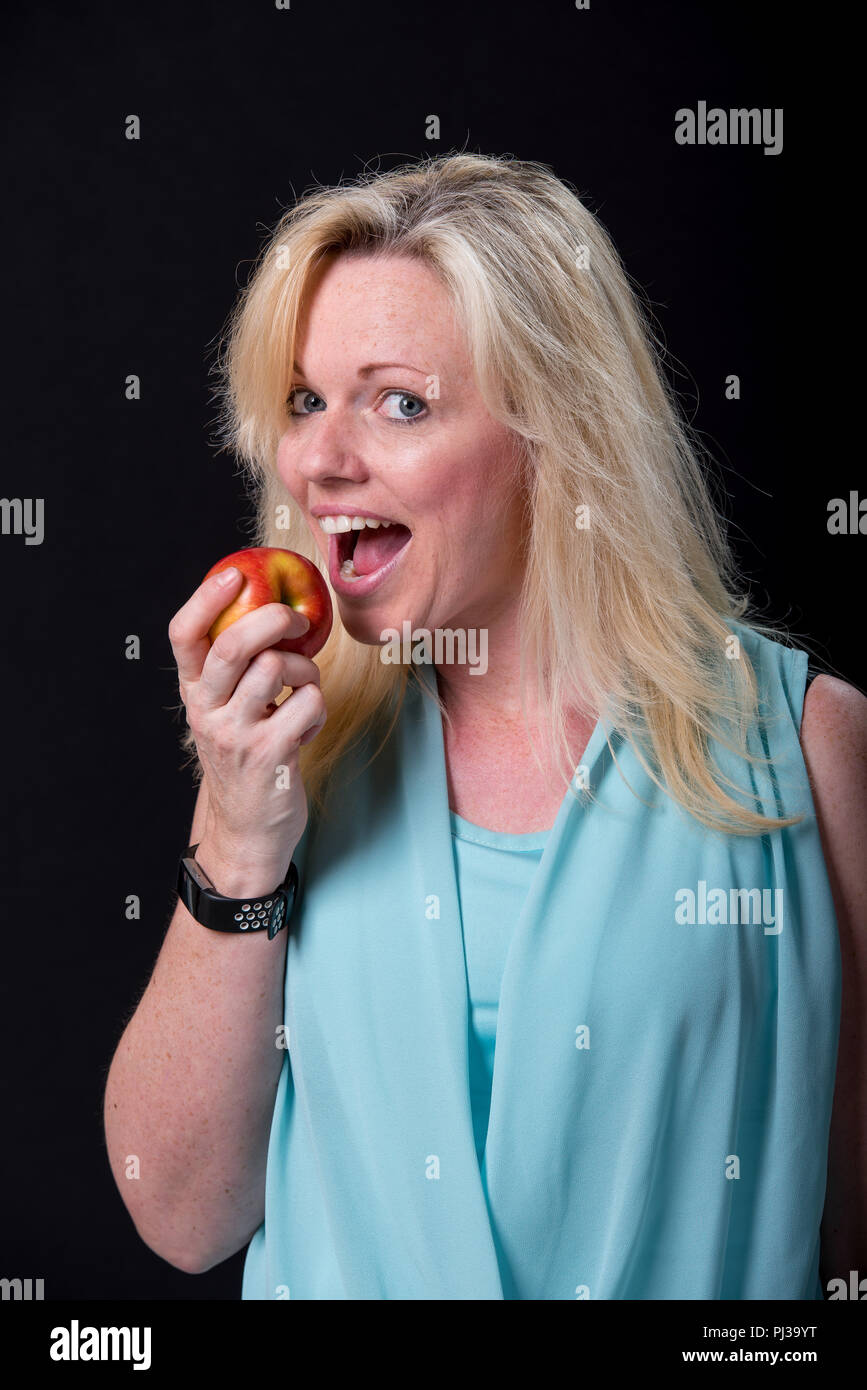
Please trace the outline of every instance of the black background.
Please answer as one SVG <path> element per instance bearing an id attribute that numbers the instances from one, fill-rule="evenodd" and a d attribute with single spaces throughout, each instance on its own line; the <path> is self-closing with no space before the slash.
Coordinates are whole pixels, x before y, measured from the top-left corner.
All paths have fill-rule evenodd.
<path id="1" fill-rule="evenodd" d="M 234 460 L 213 448 L 212 349 L 266 230 L 304 189 L 432 152 L 464 149 L 540 160 L 573 184 L 610 232 L 632 278 L 648 296 L 674 364 L 673 384 L 715 458 L 738 553 L 761 611 L 806 637 L 838 674 L 864 688 L 866 671 L 851 612 L 862 539 L 827 534 L 827 501 L 859 486 L 857 455 L 829 443 L 826 347 L 815 317 L 838 288 L 827 242 L 817 247 L 810 212 L 821 182 L 806 94 L 793 84 L 787 46 L 790 8 L 782 4 L 601 3 L 581 12 L 566 0 L 490 5 L 293 0 L 289 10 L 240 1 L 182 6 L 43 3 L 8 20 L 3 95 L 5 134 L 3 495 L 45 498 L 45 542 L 0 536 L 4 667 L 4 1046 L 2 1276 L 44 1277 L 46 1299 L 238 1299 L 243 1254 L 201 1276 L 184 1275 L 150 1252 L 136 1235 L 108 1168 L 100 1114 L 105 1076 L 122 1029 L 145 985 L 171 913 L 177 856 L 187 839 L 195 791 L 177 742 L 182 729 L 167 623 L 218 557 L 248 542 L 252 510 Z M 674 140 L 674 111 L 698 104 L 785 108 L 783 153 L 771 157 L 755 146 L 680 147 Z M 142 660 L 125 660 L 125 638 L 140 635 Z M 125 920 L 125 898 L 140 895 L 142 920 Z M 141 377 L 141 400 L 124 399 L 127 374 Z M 725 400 L 725 376 L 740 376 L 741 400 Z M 140 115 L 141 140 L 125 139 L 125 118 Z M 440 141 L 424 138 L 429 113 L 441 118 Z"/>

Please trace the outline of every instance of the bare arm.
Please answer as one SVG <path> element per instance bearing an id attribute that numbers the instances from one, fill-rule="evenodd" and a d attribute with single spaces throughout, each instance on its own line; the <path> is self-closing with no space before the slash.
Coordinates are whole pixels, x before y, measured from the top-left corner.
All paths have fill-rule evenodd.
<path id="1" fill-rule="evenodd" d="M 285 1052 L 277 1047 L 277 1028 L 283 1017 L 283 985 L 287 935 L 244 937 L 210 931 L 195 921 L 179 901 L 147 988 L 112 1060 L 105 1093 L 105 1123 L 109 1160 L 120 1191 L 141 1238 L 168 1262 L 188 1272 L 200 1272 L 242 1248 L 263 1220 L 267 1146 L 276 1088 Z M 197 857 L 221 893 L 231 897 L 262 894 L 276 885 L 249 871 L 233 870 L 217 861 L 201 842 Z M 203 840 L 207 811 L 207 788 L 202 786 L 196 805 L 190 843 Z M 131 1155 L 138 1158 L 139 1176 L 127 1177 Z"/>
<path id="2" fill-rule="evenodd" d="M 850 1268 L 867 1275 L 867 885 L 864 866 L 867 855 L 867 699 L 847 683 L 821 674 L 807 690 L 800 738 L 810 778 L 839 929 L 842 967 L 841 1027 L 829 1149 L 828 1183 L 821 1234 L 821 1276 L 824 1287 L 831 1278 L 848 1278 Z"/>
<path id="3" fill-rule="evenodd" d="M 278 1043 L 288 931 L 239 936 L 207 930 L 178 902 L 148 986 L 118 1045 L 107 1078 L 103 1113 L 109 1161 L 119 1190 L 142 1240 L 171 1264 L 191 1273 L 204 1271 L 242 1248 L 263 1221 L 267 1147 L 277 1084 L 286 1052 Z M 297 763 L 300 744 L 314 737 L 325 718 L 317 668 L 310 659 L 277 650 L 273 643 L 304 631 L 305 620 L 284 605 L 272 603 L 242 617 L 210 644 L 206 632 L 232 592 L 218 578 L 206 581 L 174 618 L 169 633 L 178 663 L 180 687 L 204 770 L 189 843 L 200 843 L 196 856 L 220 894 L 230 897 L 263 896 L 284 879 L 307 820 L 306 796 Z M 279 707 L 274 700 L 286 686 L 293 692 Z M 290 778 L 275 778 L 276 767 L 289 768 Z"/>

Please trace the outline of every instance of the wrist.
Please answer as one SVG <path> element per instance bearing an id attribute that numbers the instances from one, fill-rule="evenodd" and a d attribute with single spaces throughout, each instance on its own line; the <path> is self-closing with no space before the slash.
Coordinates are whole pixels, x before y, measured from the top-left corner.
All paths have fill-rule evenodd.
<path id="1" fill-rule="evenodd" d="M 260 897 L 273 891 L 285 880 L 292 857 L 291 852 L 281 858 L 268 857 L 257 857 L 247 853 L 229 852 L 204 836 L 195 852 L 195 859 L 213 884 L 216 892 L 227 898 Z"/>

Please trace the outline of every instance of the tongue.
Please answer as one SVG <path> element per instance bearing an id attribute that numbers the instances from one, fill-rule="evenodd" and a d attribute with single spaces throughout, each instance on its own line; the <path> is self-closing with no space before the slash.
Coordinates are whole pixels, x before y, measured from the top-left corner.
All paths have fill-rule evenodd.
<path id="1" fill-rule="evenodd" d="M 354 566 L 357 574 L 362 575 L 370 574 L 392 559 L 409 539 L 411 534 L 410 530 L 402 524 L 396 523 L 386 528 L 372 529 L 366 527 L 359 532 L 353 555 Z"/>

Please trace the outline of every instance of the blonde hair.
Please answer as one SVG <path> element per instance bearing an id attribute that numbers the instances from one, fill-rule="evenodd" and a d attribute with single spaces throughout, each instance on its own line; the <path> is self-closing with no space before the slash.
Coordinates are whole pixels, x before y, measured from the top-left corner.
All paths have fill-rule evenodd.
<path id="1" fill-rule="evenodd" d="M 725 788 L 750 795 L 712 765 L 707 737 L 716 738 L 750 762 L 767 761 L 747 752 L 746 734 L 758 711 L 756 676 L 743 647 L 738 661 L 727 659 L 728 621 L 743 621 L 750 600 L 737 592 L 733 560 L 702 470 L 701 453 L 662 373 L 663 351 L 605 231 L 569 186 L 537 162 L 463 152 L 430 158 L 309 192 L 280 217 L 228 322 L 218 357 L 221 440 L 247 465 L 257 506 L 255 543 L 296 549 L 327 573 L 306 522 L 275 472 L 276 447 L 285 431 L 299 310 L 314 270 L 332 253 L 414 257 L 435 272 L 450 293 L 473 360 L 478 388 L 492 417 L 522 439 L 526 490 L 526 567 L 521 600 L 521 698 L 526 706 L 528 672 L 535 673 L 537 700 L 568 786 L 576 768 L 566 731 L 566 711 L 601 712 L 631 745 L 651 779 L 700 822 L 725 832 L 754 835 L 801 820 L 758 815 Z M 333 633 L 317 658 L 329 718 L 316 739 L 300 750 L 302 776 L 311 801 L 323 814 L 330 776 L 342 756 L 375 726 L 387 738 L 415 670 L 382 663 L 379 648 L 355 642 L 341 625 L 336 600 Z M 779 631 L 753 620 L 750 628 L 781 640 Z"/>

